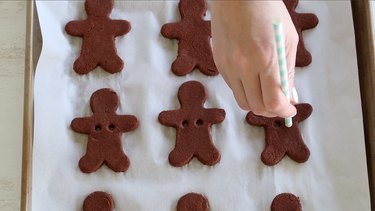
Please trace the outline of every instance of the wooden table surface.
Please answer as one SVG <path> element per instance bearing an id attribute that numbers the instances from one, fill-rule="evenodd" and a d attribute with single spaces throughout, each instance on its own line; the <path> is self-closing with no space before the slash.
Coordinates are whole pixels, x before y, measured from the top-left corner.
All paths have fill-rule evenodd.
<path id="1" fill-rule="evenodd" d="M 26 20 L 26 0 L 17 1 L 14 0 L 10 1 L 0 1 L 0 93 L 0 177 L 0 211 L 15 211 L 20 209 L 21 174 L 22 144 L 23 105 L 24 59 Z"/>
<path id="2" fill-rule="evenodd" d="M 25 45 L 26 0 L 18 0 L 4 1 L 0 0 L 0 93 L 0 97 L 1 101 L 0 106 L 0 175 L 0 211 L 15 211 L 20 209 L 21 178 L 22 142 L 23 101 Z M 375 12 L 375 4 L 373 10 Z"/>

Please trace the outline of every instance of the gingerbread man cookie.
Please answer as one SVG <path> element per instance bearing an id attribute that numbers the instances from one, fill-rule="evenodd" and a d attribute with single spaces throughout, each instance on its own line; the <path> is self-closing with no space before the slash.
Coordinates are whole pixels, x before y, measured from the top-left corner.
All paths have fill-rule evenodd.
<path id="1" fill-rule="evenodd" d="M 88 17 L 84 20 L 72 21 L 67 24 L 65 28 L 67 33 L 73 36 L 78 36 L 83 38 L 81 53 L 79 57 L 74 64 L 74 70 L 79 74 L 87 74 L 98 66 L 100 66 L 109 73 L 115 73 L 120 72 L 123 68 L 124 64 L 121 58 L 117 54 L 115 44 L 115 37 L 124 35 L 130 31 L 130 23 L 125 20 L 113 20 L 109 17 L 114 5 L 114 0 L 86 0 L 85 7 Z"/>
<path id="2" fill-rule="evenodd" d="M 185 75 L 191 72 L 197 67 L 203 74 L 210 76 L 218 75 L 218 71 L 213 59 L 212 50 L 210 43 L 211 33 L 211 25 L 210 21 L 205 21 L 203 18 L 206 12 L 206 5 L 205 0 L 180 0 L 179 7 L 181 18 L 181 22 L 169 23 L 162 26 L 161 33 L 162 35 L 167 38 L 179 40 L 178 49 L 178 55 L 172 66 L 173 73 L 179 76 Z"/>
<path id="3" fill-rule="evenodd" d="M 262 117 L 264 116 L 258 116 L 251 112 L 249 112 L 246 118 L 247 122 L 252 125 L 256 126 L 260 126 L 265 128 L 265 132 L 266 144 L 265 148 L 261 155 L 261 159 L 263 163 L 267 165 L 272 166 L 276 164 L 281 161 L 284 156 L 287 155 L 293 160 L 299 163 L 302 163 L 308 160 L 310 153 L 308 147 L 304 144 L 303 139 L 300 132 L 298 127 L 298 123 L 308 118 L 311 114 L 313 110 L 310 104 L 296 104 L 297 114 L 293 118 L 293 126 L 289 128 L 285 126 L 283 118 L 276 117 L 272 118 Z"/>
<path id="4" fill-rule="evenodd" d="M 91 193 L 84 201 L 83 207 L 83 211 L 113 211 L 115 206 L 114 202 L 110 194 L 103 192 L 98 191 L 98 192 Z"/>
<path id="5" fill-rule="evenodd" d="M 308 50 L 306 48 L 303 40 L 302 31 L 305 30 L 314 28 L 318 23 L 319 21 L 316 15 L 315 14 L 307 13 L 297 13 L 295 10 L 297 6 L 299 1 L 297 0 L 283 0 L 288 10 L 296 29 L 299 36 L 299 41 L 297 49 L 296 64 L 297 67 L 303 67 L 309 65 L 312 61 L 312 57 Z"/>
<path id="6" fill-rule="evenodd" d="M 277 195 L 274 199 L 271 205 L 271 211 L 302 211 L 302 207 L 299 198 L 294 195 L 290 193 L 284 193 Z"/>
<path id="7" fill-rule="evenodd" d="M 71 127 L 74 131 L 79 133 L 88 134 L 88 140 L 86 154 L 79 160 L 79 166 L 82 172 L 86 173 L 90 173 L 95 171 L 105 164 L 115 172 L 123 172 L 127 170 L 130 164 L 128 157 L 124 154 L 121 139 L 121 134 L 136 129 L 138 126 L 138 122 L 136 117 L 131 115 L 117 115 L 116 111 L 119 105 L 119 100 L 117 94 L 112 90 L 107 88 L 105 89 L 101 89 L 93 93 L 90 100 L 90 105 L 93 112 L 93 116 L 89 117 L 75 118 L 71 123 Z"/>
<path id="8" fill-rule="evenodd" d="M 177 204 L 177 211 L 208 211 L 209 209 L 209 205 L 208 201 L 206 197 L 200 194 L 194 193 L 189 193 L 180 198 Z"/>
<path id="9" fill-rule="evenodd" d="M 207 109 L 203 107 L 203 105 L 207 97 L 204 87 L 202 84 L 196 81 L 189 81 L 181 85 L 178 92 L 178 98 L 181 105 L 181 109 L 161 112 L 158 118 L 161 123 L 167 126 L 174 127 L 176 128 L 176 144 L 174 149 L 169 155 L 169 161 L 172 166 L 180 167 L 190 162 L 190 161 L 194 156 L 201 162 L 206 165 L 213 165 L 220 161 L 220 154 L 214 145 L 210 133 L 210 128 L 212 124 L 216 124 L 222 122 L 225 118 L 225 110 L 216 108 Z"/>

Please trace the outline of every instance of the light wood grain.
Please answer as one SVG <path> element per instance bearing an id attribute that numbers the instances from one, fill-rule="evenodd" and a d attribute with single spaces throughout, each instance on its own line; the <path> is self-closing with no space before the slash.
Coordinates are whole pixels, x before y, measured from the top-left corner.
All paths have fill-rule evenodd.
<path id="1" fill-rule="evenodd" d="M 34 118 L 33 111 L 34 107 L 33 98 L 33 89 L 35 69 L 40 55 L 42 45 L 42 41 L 38 17 L 37 15 L 35 3 L 34 1 L 28 1 L 27 6 L 26 40 L 25 59 L 25 71 L 24 104 L 24 114 L 23 137 L 23 145 L 22 172 L 22 179 L 21 202 L 21 211 L 31 210 L 31 204 L 32 196 L 31 192 L 32 182 L 32 161 L 33 129 L 33 122 Z"/>
<path id="2" fill-rule="evenodd" d="M 24 50 L 26 10 L 26 1 L 0 1 L 0 85 L 0 97 L 1 101 L 0 106 L 0 153 L 1 157 L 0 162 L 0 211 L 12 211 L 19 210 L 20 206 L 21 172 L 22 142 L 23 101 L 24 57 Z"/>

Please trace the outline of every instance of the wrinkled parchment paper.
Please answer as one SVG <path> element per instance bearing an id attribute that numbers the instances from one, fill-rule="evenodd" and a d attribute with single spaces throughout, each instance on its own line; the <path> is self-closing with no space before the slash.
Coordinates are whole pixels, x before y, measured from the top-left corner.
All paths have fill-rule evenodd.
<path id="1" fill-rule="evenodd" d="M 319 17 L 320 23 L 316 28 L 304 33 L 305 42 L 313 57 L 312 65 L 296 71 L 296 85 L 302 102 L 312 103 L 314 110 L 312 116 L 300 125 L 304 139 L 311 151 L 311 158 L 305 164 L 298 164 L 287 158 L 274 167 L 265 166 L 260 160 L 260 154 L 265 146 L 263 129 L 248 125 L 244 120 L 246 113 L 238 108 L 230 90 L 221 77 L 206 77 L 198 71 L 184 77 L 177 77 L 170 72 L 170 65 L 177 54 L 177 42 L 162 37 L 159 32 L 162 24 L 180 20 L 176 1 L 117 1 L 111 17 L 115 19 L 125 19 L 131 22 L 132 30 L 125 36 L 116 39 L 119 56 L 125 60 L 125 70 L 118 74 L 110 75 L 99 68 L 85 76 L 77 75 L 72 69 L 73 62 L 79 55 L 82 39 L 67 35 L 63 29 L 67 21 L 86 18 L 83 1 L 36 1 L 43 37 L 43 49 L 37 69 L 35 80 L 35 133 L 33 163 L 32 208 L 36 211 L 80 210 L 85 197 L 93 191 L 105 191 L 113 195 L 117 210 L 148 211 L 175 210 L 177 200 L 183 195 L 191 191 L 205 194 L 209 200 L 212 211 L 233 210 L 268 211 L 272 200 L 278 193 L 291 192 L 300 197 L 304 211 L 326 210 L 333 211 L 370 210 L 365 151 L 354 38 L 350 1 L 302 1 L 297 9 L 302 12 L 313 12 Z M 225 109 L 227 114 L 225 121 L 213 126 L 211 131 L 213 139 L 222 156 L 221 163 L 211 167 L 203 166 L 195 159 L 188 165 L 182 168 L 176 168 L 169 165 L 167 158 L 175 143 L 175 129 L 158 124 L 157 117 L 160 111 L 179 108 L 177 89 L 182 83 L 190 80 L 198 80 L 205 85 L 208 95 L 206 107 L 216 107 Z M 114 173 L 105 166 L 91 174 L 83 174 L 78 167 L 78 161 L 85 153 L 87 136 L 75 133 L 70 129 L 70 122 L 75 117 L 91 115 L 89 100 L 92 92 L 105 87 L 114 89 L 120 97 L 119 114 L 131 114 L 138 117 L 140 124 L 139 128 L 122 136 L 124 149 L 131 161 L 130 169 L 124 173 Z"/>

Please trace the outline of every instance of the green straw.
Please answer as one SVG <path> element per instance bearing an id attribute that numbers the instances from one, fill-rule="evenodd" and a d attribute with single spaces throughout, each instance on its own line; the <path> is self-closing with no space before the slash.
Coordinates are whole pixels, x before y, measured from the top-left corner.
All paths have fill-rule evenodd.
<path id="1" fill-rule="evenodd" d="M 287 98 L 289 103 L 291 99 L 290 95 L 288 78 L 288 74 L 286 58 L 285 48 L 283 31 L 283 27 L 281 22 L 280 21 L 276 21 L 273 23 L 273 27 L 275 32 L 276 45 L 277 47 L 278 61 L 280 72 L 281 86 Z M 293 123 L 292 121 L 292 117 L 287 117 L 289 118 L 285 118 L 285 126 L 287 127 L 291 127 Z"/>

